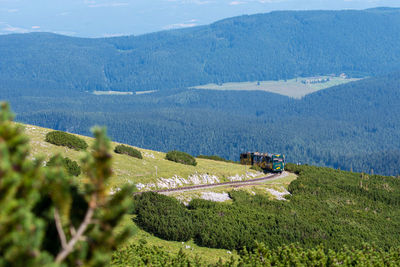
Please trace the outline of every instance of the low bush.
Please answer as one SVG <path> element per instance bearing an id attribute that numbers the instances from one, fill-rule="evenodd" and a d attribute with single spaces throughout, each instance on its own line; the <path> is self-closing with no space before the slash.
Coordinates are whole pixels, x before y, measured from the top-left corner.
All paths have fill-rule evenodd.
<path id="1" fill-rule="evenodd" d="M 124 154 L 141 159 L 143 158 L 141 152 L 138 150 L 131 147 L 130 147 L 123 145 L 119 145 L 115 147 L 114 152 L 120 154 Z"/>
<path id="2" fill-rule="evenodd" d="M 182 241 L 188 241 L 194 234 L 193 224 L 190 213 L 183 204 L 174 198 L 173 198 L 152 192 L 147 192 L 134 196 L 134 204 L 136 216 L 134 220 L 141 228 L 148 232 L 152 233 L 156 236 L 167 240 Z"/>
<path id="3" fill-rule="evenodd" d="M 63 158 L 61 158 L 62 162 L 62 164 L 67 171 L 71 176 L 79 176 L 81 173 L 81 169 L 77 162 L 72 160 L 67 157 Z M 54 166 L 56 165 L 57 157 L 58 156 L 53 156 L 46 164 L 46 166 Z"/>
<path id="4" fill-rule="evenodd" d="M 210 155 L 212 156 L 206 155 L 201 155 L 197 156 L 197 158 L 206 159 L 218 161 L 220 161 L 232 163 L 238 163 L 236 162 L 231 160 L 227 160 L 219 156 L 215 155 Z"/>
<path id="5" fill-rule="evenodd" d="M 179 151 L 175 151 L 175 150 L 173 151 L 169 151 L 166 155 L 166 159 L 172 161 L 183 164 L 196 166 L 197 164 L 197 163 L 194 157 L 187 153 Z"/>
<path id="6" fill-rule="evenodd" d="M 210 263 L 204 258 L 197 257 L 193 258 L 181 250 L 177 253 L 169 253 L 167 248 L 161 246 L 157 246 L 144 244 L 130 244 L 117 250 L 114 254 L 112 259 L 111 266 L 196 266 L 240 267 L 245 266 L 351 266 L 397 266 L 400 259 L 400 247 L 394 247 L 388 250 L 384 250 L 376 246 L 366 244 L 359 248 L 349 247 L 345 246 L 336 250 L 331 250 L 321 245 L 310 248 L 303 248 L 297 243 L 277 247 L 272 249 L 263 243 L 258 243 L 254 250 L 246 250 L 242 251 L 237 258 L 232 258 L 225 262 Z"/>
<path id="7" fill-rule="evenodd" d="M 85 150 L 88 146 L 86 142 L 82 139 L 78 137 L 68 133 L 60 131 L 53 131 L 46 134 L 46 136 L 45 141 L 55 145 L 61 146 L 65 146 L 76 150 Z"/>
<path id="8" fill-rule="evenodd" d="M 250 169 L 261 172 L 265 172 L 262 168 L 256 165 L 254 165 L 250 167 Z"/>
<path id="9" fill-rule="evenodd" d="M 197 245 L 205 247 L 241 250 L 241 248 L 254 249 L 256 245 L 254 241 L 263 242 L 271 249 L 293 243 L 299 243 L 304 248 L 311 248 L 321 244 L 327 248 L 335 250 L 348 246 L 353 246 L 358 249 L 362 247 L 364 242 L 372 242 L 378 247 L 387 250 L 394 246 L 399 248 L 398 227 L 400 220 L 400 180 L 396 178 L 348 172 L 333 169 L 300 165 L 289 165 L 299 173 L 298 178 L 290 183 L 287 190 L 291 193 L 290 201 L 271 200 L 269 195 L 259 194 L 254 195 L 244 191 L 230 191 L 229 195 L 233 202 L 229 204 L 212 202 L 204 200 L 192 200 L 187 208 L 173 200 L 167 200 L 167 196 L 156 196 L 150 195 L 151 199 L 146 201 L 142 200 L 135 202 L 138 216 L 141 220 L 138 226 L 147 231 L 167 240 L 176 240 L 182 226 L 186 229 L 183 233 L 192 234 L 185 239 L 192 239 Z M 343 222 L 344 221 L 357 222 L 357 227 Z M 177 229 L 171 231 L 172 226 Z"/>

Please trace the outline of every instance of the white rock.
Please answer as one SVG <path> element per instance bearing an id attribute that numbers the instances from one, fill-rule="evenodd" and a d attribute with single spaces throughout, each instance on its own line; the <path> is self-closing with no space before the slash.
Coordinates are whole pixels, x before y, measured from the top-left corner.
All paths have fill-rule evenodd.
<path id="1" fill-rule="evenodd" d="M 223 202 L 231 199 L 228 194 L 228 193 L 223 192 L 225 193 L 206 192 L 202 192 L 201 198 L 207 200 L 218 202 Z"/>
<path id="2" fill-rule="evenodd" d="M 144 154 L 143 152 L 144 157 L 155 159 L 155 157 L 153 153 L 144 152 Z"/>
<path id="3" fill-rule="evenodd" d="M 236 175 L 228 177 L 227 179 L 231 181 L 241 181 L 245 179 L 245 176 L 243 175 L 236 174 Z"/>
<path id="4" fill-rule="evenodd" d="M 266 190 L 274 196 L 275 196 L 277 200 L 287 200 L 283 197 L 286 195 L 290 195 L 290 191 L 289 193 L 284 187 L 281 187 L 282 192 L 272 189 L 267 188 Z"/>

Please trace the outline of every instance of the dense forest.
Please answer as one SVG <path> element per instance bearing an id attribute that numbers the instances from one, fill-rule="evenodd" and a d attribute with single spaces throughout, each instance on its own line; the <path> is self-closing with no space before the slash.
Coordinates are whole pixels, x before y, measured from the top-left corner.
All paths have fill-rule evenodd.
<path id="1" fill-rule="evenodd" d="M 290 184 L 288 189 L 291 195 L 287 196 L 288 201 L 270 200 L 267 195 L 252 195 L 245 191 L 231 191 L 230 196 L 233 200 L 233 204 L 219 203 L 198 199 L 192 200 L 187 207 L 170 197 L 151 192 L 135 196 L 134 221 L 146 231 L 166 240 L 185 241 L 193 239 L 197 245 L 209 247 L 240 250 L 244 247 L 254 250 L 257 246 L 255 241 L 262 242 L 271 249 L 295 243 L 304 248 L 314 248 L 321 244 L 328 249 L 338 251 L 345 246 L 361 249 L 366 242 L 374 243 L 377 247 L 387 250 L 400 245 L 398 237 L 399 229 L 400 179 L 398 178 L 347 172 L 333 169 L 289 164 L 288 169 L 299 174 L 298 178 Z"/>
<path id="2" fill-rule="evenodd" d="M 186 29 L 166 31 L 138 36 L 133 36 L 97 39 L 75 38 L 46 33 L 38 33 L 0 36 L 0 88 L 19 90 L 23 88 L 50 90 L 65 89 L 77 91 L 111 90 L 124 91 L 160 90 L 192 86 L 214 82 L 273 80 L 344 72 L 352 76 L 369 76 L 400 70 L 400 9 L 379 8 L 359 11 L 354 10 L 336 11 L 288 11 L 237 17 L 223 20 L 210 25 Z"/>
<path id="3" fill-rule="evenodd" d="M 120 96 L 98 96 L 83 92 L 72 92 L 64 90 L 38 92 L 33 90 L 7 91 L 2 89 L 2 98 L 11 102 L 19 121 L 64 131 L 90 135 L 90 127 L 95 124 L 107 126 L 109 133 L 114 140 L 133 145 L 162 151 L 179 150 L 195 155 L 216 155 L 232 160 L 238 160 L 240 152 L 251 151 L 261 151 L 286 154 L 289 161 L 305 163 L 357 171 L 372 172 L 388 175 L 398 175 L 400 171 L 400 144 L 396 141 L 400 139 L 398 114 L 400 114 L 400 72 L 334 87 L 314 93 L 298 100 L 275 94 L 264 92 L 228 92 L 181 89 L 169 91 L 160 91 L 152 94 Z"/>

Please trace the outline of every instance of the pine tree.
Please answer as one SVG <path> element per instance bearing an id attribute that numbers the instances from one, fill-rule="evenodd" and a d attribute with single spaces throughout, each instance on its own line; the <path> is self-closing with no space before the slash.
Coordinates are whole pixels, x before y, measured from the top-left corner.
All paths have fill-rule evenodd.
<path id="1" fill-rule="evenodd" d="M 128 226 L 116 228 L 124 215 L 128 212 L 132 204 L 130 198 L 133 188 L 129 186 L 124 187 L 116 194 L 110 196 L 107 186 L 108 181 L 112 175 L 110 145 L 104 129 L 95 128 L 93 131 L 95 139 L 91 152 L 87 152 L 81 164 L 86 183 L 82 185 L 75 178 L 68 175 L 59 156 L 54 166 L 48 167 L 43 167 L 43 159 L 30 160 L 29 140 L 23 133 L 23 127 L 12 122 L 13 117 L 7 104 L 3 103 L 1 107 L 0 118 L 0 266 L 60 266 L 71 265 L 104 266 L 109 264 L 113 249 L 129 237 L 131 232 Z"/>

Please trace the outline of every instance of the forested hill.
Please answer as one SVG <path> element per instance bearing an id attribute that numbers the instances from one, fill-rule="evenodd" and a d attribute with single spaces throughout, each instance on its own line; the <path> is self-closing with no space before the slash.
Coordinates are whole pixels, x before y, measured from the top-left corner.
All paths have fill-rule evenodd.
<path id="1" fill-rule="evenodd" d="M 191 90 L 184 89 L 169 91 L 162 91 L 151 94 L 119 96 L 100 96 L 87 93 L 61 91 L 57 94 L 46 93 L 41 95 L 22 90 L 20 95 L 13 92 L 2 91 L 1 98 L 10 101 L 19 121 L 55 129 L 89 135 L 91 125 L 105 125 L 114 140 L 141 147 L 162 151 L 177 149 L 195 155 L 217 155 L 234 160 L 238 160 L 239 154 L 245 151 L 260 151 L 285 153 L 289 161 L 328 166 L 349 170 L 370 172 L 373 168 L 375 173 L 390 175 L 400 175 L 400 121 L 398 117 L 400 111 L 400 72 L 388 75 L 384 75 L 330 88 L 309 95 L 299 100 L 266 92 Z"/>
<path id="2" fill-rule="evenodd" d="M 75 38 L 45 33 L 0 36 L 0 89 L 15 89 L 26 88 L 41 90 L 65 89 L 81 91 L 108 90 L 132 91 L 179 88 L 215 82 L 268 80 L 344 72 L 352 76 L 372 75 L 400 70 L 400 9 L 380 8 L 358 11 L 351 10 L 341 11 L 288 11 L 237 17 L 223 20 L 207 26 L 161 32 L 139 36 L 96 39 Z"/>

